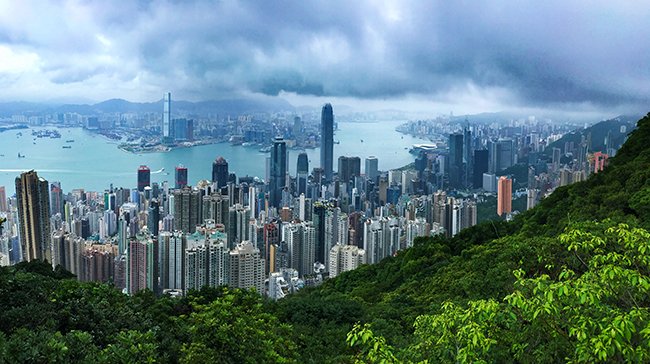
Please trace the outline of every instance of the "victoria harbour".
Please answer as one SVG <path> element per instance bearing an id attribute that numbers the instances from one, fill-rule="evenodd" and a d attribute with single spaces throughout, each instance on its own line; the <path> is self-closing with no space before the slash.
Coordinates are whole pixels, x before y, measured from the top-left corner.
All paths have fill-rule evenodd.
<path id="1" fill-rule="evenodd" d="M 174 149 L 168 152 L 157 152 L 137 154 L 126 152 L 118 148 L 118 143 L 81 128 L 60 128 L 61 139 L 32 138 L 30 130 L 43 130 L 49 127 L 34 127 L 30 129 L 12 130 L 0 133 L 0 186 L 6 186 L 8 193 L 12 194 L 14 190 L 14 180 L 22 172 L 33 169 L 49 181 L 59 181 L 68 190 L 79 188 L 94 191 L 104 191 L 111 183 L 115 186 L 132 187 L 136 185 L 136 172 L 139 165 L 148 165 L 152 171 L 151 180 L 159 183 L 166 181 L 173 183 L 175 166 L 182 164 L 188 168 L 188 181 L 193 184 L 202 179 L 210 179 L 212 163 L 217 156 L 222 156 L 228 161 L 231 170 L 239 176 L 256 176 L 265 180 L 266 158 L 269 154 L 260 152 L 257 146 L 234 146 L 227 143 L 221 143 Z M 373 155 L 379 159 L 379 169 L 384 170 L 398 168 L 412 162 L 414 157 L 407 151 L 414 144 L 426 142 L 422 139 L 399 133 L 395 129 L 401 121 L 383 121 L 381 122 L 359 123 L 350 122 L 340 123 L 334 137 L 339 143 L 334 145 L 334 157 L 355 155 L 363 158 Z M 310 169 L 319 165 L 319 148 L 304 150 L 309 155 Z M 289 173 L 295 175 L 297 157 L 301 150 L 289 150 Z"/>

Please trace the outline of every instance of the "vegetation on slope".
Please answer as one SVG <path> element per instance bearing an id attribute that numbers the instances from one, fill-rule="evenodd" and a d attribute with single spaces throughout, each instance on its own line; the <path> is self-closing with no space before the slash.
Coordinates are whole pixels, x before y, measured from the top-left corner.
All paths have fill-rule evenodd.
<path id="1" fill-rule="evenodd" d="M 0 362 L 285 362 L 422 361 L 554 362 L 649 361 L 650 334 L 648 309 L 650 282 L 650 225 L 650 115 L 639 121 L 638 126 L 604 172 L 594 175 L 588 181 L 560 188 L 534 209 L 518 215 L 512 222 L 487 222 L 465 230 L 450 240 L 438 237 L 417 239 L 413 247 L 374 265 L 362 267 L 275 303 L 266 301 L 253 292 L 218 288 L 192 292 L 185 298 L 155 297 L 149 292 L 127 297 L 107 285 L 75 282 L 63 270 L 52 271 L 47 264 L 35 262 L 0 269 Z"/>

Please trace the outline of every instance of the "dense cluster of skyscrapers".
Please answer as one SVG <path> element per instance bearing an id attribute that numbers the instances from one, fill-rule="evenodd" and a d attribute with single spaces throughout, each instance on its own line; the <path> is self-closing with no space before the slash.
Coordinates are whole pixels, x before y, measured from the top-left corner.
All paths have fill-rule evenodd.
<path id="1" fill-rule="evenodd" d="M 478 190 L 497 194 L 497 215 L 512 213 L 513 179 L 506 176 L 497 177 L 497 173 L 517 163 L 516 144 L 511 138 L 475 136 L 468 125 L 448 135 L 446 150 L 423 150 L 418 153 L 413 169 L 381 171 L 377 157 L 367 156 L 362 165 L 361 156 L 339 156 L 338 169 L 334 171 L 333 148 L 334 113 L 331 104 L 325 104 L 321 113 L 321 164 L 310 169 L 307 153 L 298 155 L 295 177 L 288 173 L 288 150 L 286 141 L 280 136 L 275 138 L 267 162 L 266 180 L 237 176 L 223 157 L 213 159 L 211 177 L 191 183 L 188 179 L 188 169 L 181 165 L 175 167 L 174 181 L 152 182 L 150 169 L 144 164 L 137 169 L 135 188 L 111 187 L 102 192 L 90 192 L 78 189 L 65 194 L 59 182 L 48 183 L 33 171 L 22 173 L 16 180 L 16 196 L 8 200 L 4 188 L 0 188 L 0 211 L 9 218 L 0 246 L 0 264 L 42 258 L 69 270 L 81 280 L 110 282 L 130 294 L 146 288 L 158 293 L 180 294 L 206 286 L 230 285 L 234 287 L 254 288 L 276 300 L 307 285 L 313 285 L 364 264 L 373 264 L 410 246 L 417 237 L 441 234 L 452 236 L 477 222 L 477 199 L 469 192 Z M 162 119 L 163 139 L 171 136 L 171 95 L 165 94 Z M 564 176 L 565 182 L 585 178 L 561 165 L 553 149 L 551 169 Z M 532 206 L 539 197 L 538 176 L 534 174 L 529 180 L 528 204 Z M 597 171 L 604 167 L 608 155 L 599 153 L 590 160 L 577 161 Z M 534 146 L 537 141 L 532 135 L 526 142 Z"/>

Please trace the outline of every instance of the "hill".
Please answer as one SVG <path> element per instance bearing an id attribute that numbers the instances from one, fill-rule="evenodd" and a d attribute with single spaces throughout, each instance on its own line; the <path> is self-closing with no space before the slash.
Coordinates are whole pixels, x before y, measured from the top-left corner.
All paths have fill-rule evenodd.
<path id="1" fill-rule="evenodd" d="M 143 113 L 150 112 L 155 113 L 162 112 L 163 106 L 162 99 L 155 102 L 132 102 L 121 99 L 112 99 L 93 104 L 62 104 L 58 105 L 52 104 L 17 102 L 0 103 L 0 117 L 10 117 L 11 115 L 24 113 L 31 114 L 72 112 L 87 115 L 106 113 Z M 173 112 L 185 115 L 220 115 L 262 112 L 290 111 L 295 110 L 293 106 L 283 99 L 267 97 L 243 97 L 238 98 L 193 102 L 178 100 L 173 100 Z"/>
<path id="2" fill-rule="evenodd" d="M 559 188 L 535 208 L 517 216 L 512 222 L 486 222 L 462 231 L 452 238 L 418 238 L 412 247 L 375 265 L 366 265 L 274 303 L 266 301 L 253 292 L 209 287 L 179 299 L 153 296 L 149 291 L 128 297 L 103 284 L 77 282 L 62 270 L 52 271 L 48 264 L 32 262 L 0 269 L 0 362 L 208 362 L 419 362 L 425 360 L 432 362 L 650 362 L 650 145 L 650 114 L 643 118 L 606 169 L 583 182 Z"/>
<path id="3" fill-rule="evenodd" d="M 337 353 L 343 357 L 348 349 L 339 344 L 355 322 L 370 323 L 374 333 L 382 336 L 402 354 L 401 360 L 422 359 L 427 357 L 409 358 L 409 353 L 417 352 L 418 343 L 416 323 L 419 317 L 444 313 L 445 302 L 451 302 L 464 309 L 474 301 L 489 300 L 499 303 L 514 292 L 517 279 L 513 272 L 521 270 L 526 273 L 522 280 L 545 276 L 557 278 L 564 268 L 569 267 L 576 272 L 584 273 L 584 263 L 568 250 L 568 245 L 559 238 L 567 229 L 584 232 L 580 224 L 596 221 L 602 222 L 588 229 L 606 236 L 605 231 L 618 223 L 625 223 L 632 227 L 650 228 L 650 148 L 645 141 L 650 140 L 650 115 L 638 121 L 638 126 L 605 171 L 593 176 L 586 181 L 557 189 L 552 195 L 541 202 L 539 206 L 520 215 L 512 222 L 484 223 L 465 230 L 451 239 L 435 238 L 419 239 L 414 247 L 374 265 L 347 272 L 315 289 L 307 290 L 277 303 L 278 316 L 293 326 L 303 340 L 306 360 L 316 358 L 319 352 Z M 567 334 L 566 341 L 559 340 L 563 348 L 544 348 L 545 341 L 541 339 L 533 350 L 520 355 L 518 361 L 552 362 L 568 360 L 578 344 Z M 512 361 L 515 356 L 509 346 L 493 356 L 492 361 Z M 640 301 L 647 307 L 650 302 L 646 297 Z M 325 339 L 329 334 L 338 337 Z"/>
<path id="4" fill-rule="evenodd" d="M 553 148 L 559 148 L 563 151 L 566 143 L 572 143 L 577 146 L 581 143 L 582 139 L 591 140 L 590 152 L 607 152 L 607 137 L 610 136 L 609 146 L 616 148 L 624 143 L 627 136 L 635 127 L 638 117 L 622 115 L 612 119 L 602 121 L 583 129 L 579 129 L 566 134 L 556 141 L 552 143 L 546 148 L 545 153 L 550 156 L 552 152 Z"/>

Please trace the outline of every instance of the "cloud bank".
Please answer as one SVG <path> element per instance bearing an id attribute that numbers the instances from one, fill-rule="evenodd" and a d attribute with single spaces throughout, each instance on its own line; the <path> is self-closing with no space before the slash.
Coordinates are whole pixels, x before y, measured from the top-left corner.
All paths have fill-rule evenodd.
<path id="1" fill-rule="evenodd" d="M 140 102 L 159 99 L 165 90 L 172 90 L 177 98 L 196 100 L 212 99 L 234 94 L 293 94 L 306 97 L 369 100 L 419 98 L 442 104 L 453 103 L 471 93 L 479 103 L 543 108 L 579 105 L 605 109 L 624 106 L 645 107 L 650 101 L 650 34 L 647 30 L 650 6 L 642 2 L 499 1 L 484 2 L 408 1 L 237 2 L 233 1 L 150 1 L 128 2 L 87 1 L 0 1 L 0 100 L 102 99 L 120 97 Z"/>

